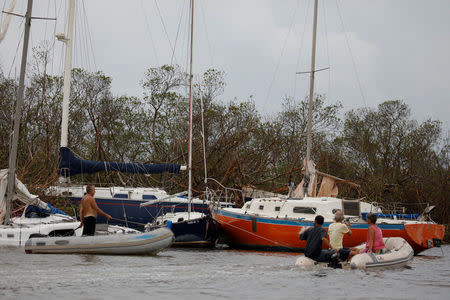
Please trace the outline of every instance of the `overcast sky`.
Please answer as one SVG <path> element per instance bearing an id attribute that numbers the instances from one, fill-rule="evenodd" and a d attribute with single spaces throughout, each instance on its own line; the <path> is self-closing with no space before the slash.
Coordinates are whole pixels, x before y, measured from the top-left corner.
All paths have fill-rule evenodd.
<path id="1" fill-rule="evenodd" d="M 410 105 L 413 117 L 421 121 L 430 118 L 442 120 L 447 131 L 450 126 L 450 1 L 388 0 L 328 0 L 319 2 L 316 68 L 331 67 L 316 75 L 316 93 L 326 94 L 328 103 L 340 100 L 346 109 L 366 106 L 373 107 L 386 100 L 401 99 Z M 220 100 L 227 102 L 234 99 L 241 101 L 253 98 L 259 111 L 264 114 L 279 111 L 284 96 L 303 98 L 309 93 L 309 75 L 295 75 L 299 71 L 307 71 L 310 67 L 313 0 L 227 0 L 199 0 L 195 2 L 194 59 L 194 71 L 197 75 L 212 67 L 226 72 L 226 89 Z M 142 91 L 139 82 L 143 77 L 146 69 L 164 64 L 177 63 L 186 69 L 188 53 L 188 0 L 130 0 L 126 1 L 100 0 L 77 0 L 74 58 L 74 67 L 82 67 L 91 71 L 101 70 L 113 79 L 112 86 L 115 95 L 142 96 Z M 64 45 L 53 38 L 55 32 L 65 32 L 67 0 L 36 0 L 33 7 L 33 16 L 56 17 L 57 21 L 33 20 L 31 46 L 38 46 L 45 40 L 53 44 L 50 71 L 62 75 Z M 12 17 L 8 33 L 0 46 L 0 65 L 4 73 L 18 76 L 23 26 L 19 17 Z M 24 15 L 27 0 L 18 0 L 14 12 Z M 1 0 L 2 10 L 6 10 L 12 0 Z M 2 13 L 1 22 L 6 18 Z"/>

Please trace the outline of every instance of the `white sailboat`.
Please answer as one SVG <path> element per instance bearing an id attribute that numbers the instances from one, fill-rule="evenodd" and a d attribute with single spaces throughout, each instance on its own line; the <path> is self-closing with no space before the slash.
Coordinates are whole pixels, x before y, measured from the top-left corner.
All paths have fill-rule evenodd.
<path id="1" fill-rule="evenodd" d="M 9 165 L 9 169 L 0 170 L 0 223 L 4 223 L 0 227 L 0 245 L 17 246 L 23 246 L 26 240 L 34 236 L 62 236 L 75 234 L 75 230 L 79 227 L 79 222 L 62 212 L 57 210 L 30 193 L 24 184 L 19 181 L 15 175 L 20 122 L 23 103 L 24 85 L 28 46 L 31 23 L 30 24 L 33 1 L 29 0 L 27 7 L 25 27 L 18 95 L 15 108 L 13 138 L 10 148 Z M 26 205 L 22 216 L 11 218 L 12 202 L 18 200 Z M 31 214 L 27 215 L 27 208 L 32 206 L 36 207 L 40 213 L 36 215 Z"/>

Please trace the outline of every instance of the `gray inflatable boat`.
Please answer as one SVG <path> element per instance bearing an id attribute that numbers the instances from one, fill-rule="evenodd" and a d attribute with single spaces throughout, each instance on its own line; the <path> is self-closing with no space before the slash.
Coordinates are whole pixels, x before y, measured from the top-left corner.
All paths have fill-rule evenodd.
<path id="1" fill-rule="evenodd" d="M 31 254 L 37 253 L 40 254 L 72 254 L 76 253 L 87 254 L 133 255 L 152 255 L 170 246 L 173 242 L 174 236 L 171 230 L 165 227 L 156 229 L 152 231 L 143 233 L 114 234 L 106 235 L 86 236 L 76 237 L 78 236 L 60 237 L 40 237 L 28 239 L 25 245 L 25 252 Z"/>

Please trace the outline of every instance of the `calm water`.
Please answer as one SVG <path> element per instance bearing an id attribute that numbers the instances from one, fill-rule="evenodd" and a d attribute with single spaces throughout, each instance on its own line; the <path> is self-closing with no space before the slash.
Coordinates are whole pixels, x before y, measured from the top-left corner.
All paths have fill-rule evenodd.
<path id="1" fill-rule="evenodd" d="M 191 250 L 169 249 L 156 256 L 140 257 L 124 256 L 74 255 L 28 255 L 20 248 L 0 248 L 0 299 L 62 298 L 71 299 L 118 299 L 124 297 L 131 299 L 243 299 L 331 299 L 450 299 L 450 244 L 439 248 L 431 249 L 414 258 L 408 267 L 393 270 L 375 271 L 368 271 L 321 269 L 304 270 L 294 266 L 297 255 L 286 254 L 227 250 Z"/>

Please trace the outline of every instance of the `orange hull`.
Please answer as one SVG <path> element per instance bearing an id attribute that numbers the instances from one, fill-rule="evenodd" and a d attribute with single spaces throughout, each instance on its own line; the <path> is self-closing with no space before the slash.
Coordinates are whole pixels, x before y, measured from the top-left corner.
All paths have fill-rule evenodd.
<path id="1" fill-rule="evenodd" d="M 219 209 L 212 211 L 213 218 L 220 224 L 223 232 L 228 239 L 228 244 L 233 247 L 274 251 L 294 251 L 299 252 L 303 251 L 306 246 L 306 242 L 299 239 L 299 233 L 302 227 L 307 226 L 313 226 L 313 222 L 288 219 L 279 219 L 264 217 L 255 217 L 244 214 L 235 213 Z M 415 254 L 434 246 L 437 241 L 443 239 L 445 229 L 443 225 L 423 222 L 423 223 L 406 225 L 402 224 L 377 224 L 382 230 L 384 237 L 402 237 L 411 245 L 414 250 Z M 354 224 L 351 228 L 353 233 L 351 237 L 345 236 L 343 242 L 344 247 L 353 247 L 361 244 L 365 242 L 368 228 L 368 224 Z M 330 223 L 324 223 L 323 227 L 327 230 Z"/>

